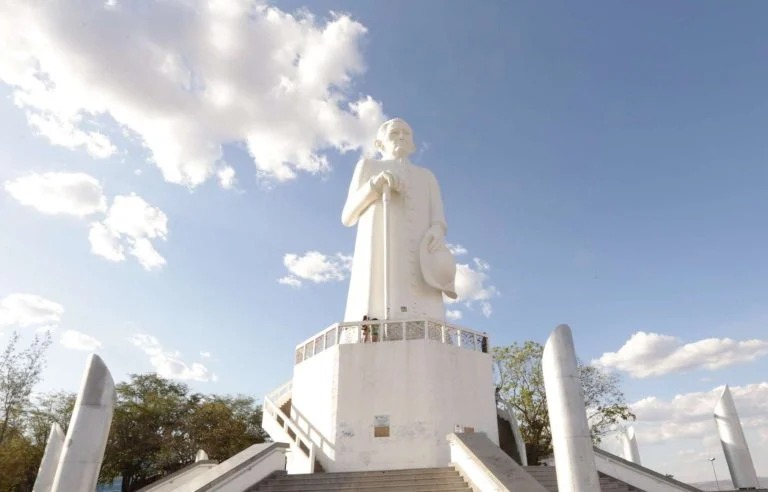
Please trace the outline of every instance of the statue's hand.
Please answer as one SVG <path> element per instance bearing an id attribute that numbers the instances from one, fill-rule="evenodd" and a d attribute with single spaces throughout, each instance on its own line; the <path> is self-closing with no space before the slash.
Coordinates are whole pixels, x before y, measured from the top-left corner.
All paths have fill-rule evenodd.
<path id="1" fill-rule="evenodd" d="M 382 193 L 385 185 L 388 186 L 391 191 L 398 192 L 400 188 L 400 181 L 397 175 L 390 171 L 383 171 L 371 178 L 371 185 L 378 193 Z"/>
<path id="2" fill-rule="evenodd" d="M 442 226 L 438 224 L 433 224 L 428 230 L 426 234 L 427 248 L 430 253 L 434 252 L 444 244 L 444 231 Z"/>

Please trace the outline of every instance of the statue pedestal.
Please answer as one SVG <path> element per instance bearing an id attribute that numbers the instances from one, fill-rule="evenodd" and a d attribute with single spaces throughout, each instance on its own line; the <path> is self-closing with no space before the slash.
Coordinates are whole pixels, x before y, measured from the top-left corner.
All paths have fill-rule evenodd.
<path id="1" fill-rule="evenodd" d="M 365 331 L 362 326 L 348 323 L 334 326 L 298 347 L 292 386 L 290 418 L 314 444 L 314 456 L 325 471 L 353 471 L 446 466 L 450 463 L 450 451 L 446 436 L 458 427 L 486 433 L 493 442 L 499 443 L 491 355 L 487 353 L 487 338 L 482 334 L 430 321 L 386 323 L 371 322 Z"/>

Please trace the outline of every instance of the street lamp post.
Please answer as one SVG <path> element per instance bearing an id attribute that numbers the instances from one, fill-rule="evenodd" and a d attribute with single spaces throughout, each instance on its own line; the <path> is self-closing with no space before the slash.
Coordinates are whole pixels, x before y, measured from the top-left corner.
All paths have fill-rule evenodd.
<path id="1" fill-rule="evenodd" d="M 709 459 L 709 460 L 712 466 L 713 472 L 715 479 L 717 487 L 717 490 L 720 491 L 719 481 L 718 480 L 715 469 L 714 462 L 716 458 L 714 457 L 713 457 Z"/>

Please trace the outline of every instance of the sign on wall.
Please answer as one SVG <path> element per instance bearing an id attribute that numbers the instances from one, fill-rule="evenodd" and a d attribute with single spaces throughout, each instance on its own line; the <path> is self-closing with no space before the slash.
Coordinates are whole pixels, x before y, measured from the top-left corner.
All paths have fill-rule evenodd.
<path id="1" fill-rule="evenodd" d="M 390 437 L 390 419 L 389 415 L 374 415 L 374 437 Z"/>

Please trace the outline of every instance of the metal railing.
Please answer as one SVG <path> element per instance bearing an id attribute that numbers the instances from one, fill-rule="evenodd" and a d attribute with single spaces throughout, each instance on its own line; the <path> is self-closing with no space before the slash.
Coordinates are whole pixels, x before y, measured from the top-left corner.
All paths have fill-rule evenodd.
<path id="1" fill-rule="evenodd" d="M 294 363 L 298 364 L 336 345 L 355 343 L 374 343 L 416 340 L 425 339 L 474 351 L 487 352 L 489 347 L 489 342 L 487 334 L 468 329 L 450 325 L 439 321 L 426 319 L 416 319 L 414 320 L 370 320 L 355 322 L 336 323 L 296 346 Z"/>

